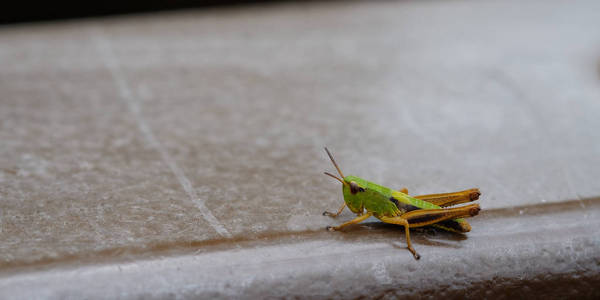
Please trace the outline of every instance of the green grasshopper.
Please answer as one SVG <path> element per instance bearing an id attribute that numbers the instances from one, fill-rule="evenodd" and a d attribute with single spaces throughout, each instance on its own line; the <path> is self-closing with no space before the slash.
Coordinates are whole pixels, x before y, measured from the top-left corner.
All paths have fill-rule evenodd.
<path id="1" fill-rule="evenodd" d="M 355 176 L 344 176 L 329 150 L 324 148 L 339 174 L 341 178 L 327 172 L 325 174 L 334 178 L 342 183 L 344 203 L 336 213 L 324 212 L 325 216 L 337 217 L 346 206 L 354 213 L 358 215 L 355 219 L 334 227 L 328 225 L 326 230 L 333 231 L 339 230 L 344 227 L 361 222 L 372 216 L 377 218 L 384 222 L 404 226 L 407 245 L 408 250 L 413 254 L 414 258 L 418 260 L 420 256 L 414 249 L 411 244 L 409 228 L 427 226 L 431 225 L 449 231 L 462 233 L 471 231 L 471 227 L 467 221 L 461 218 L 476 216 L 480 210 L 478 203 L 454 208 L 443 208 L 477 200 L 481 194 L 477 188 L 451 193 L 436 194 L 416 196 L 409 196 L 407 189 L 395 190 L 376 184 Z"/>

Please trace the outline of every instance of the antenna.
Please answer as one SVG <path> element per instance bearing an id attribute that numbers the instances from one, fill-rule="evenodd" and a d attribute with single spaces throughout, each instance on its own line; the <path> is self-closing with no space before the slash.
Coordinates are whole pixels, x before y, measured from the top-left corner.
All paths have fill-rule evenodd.
<path id="1" fill-rule="evenodd" d="M 335 161 L 335 159 L 333 159 L 333 154 L 332 156 L 330 151 L 329 153 L 329 148 L 328 150 L 326 146 L 325 148 L 325 153 L 326 151 L 328 156 L 329 154 L 329 159 L 331 159 L 331 161 L 342 177 L 342 178 L 346 177 L 342 172 Z M 343 180 L 342 183 L 344 183 Z M 331 175 L 330 173 L 329 175 Z"/>
<path id="2" fill-rule="evenodd" d="M 332 174 L 328 172 L 325 172 L 323 173 L 334 178 L 339 181 L 343 184 L 346 184 L 343 180 Z"/>

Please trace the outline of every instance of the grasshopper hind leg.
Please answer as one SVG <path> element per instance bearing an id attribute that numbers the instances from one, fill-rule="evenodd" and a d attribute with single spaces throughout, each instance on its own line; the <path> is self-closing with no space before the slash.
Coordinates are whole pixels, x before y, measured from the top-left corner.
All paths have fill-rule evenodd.
<path id="1" fill-rule="evenodd" d="M 407 249 L 412 253 L 414 258 L 419 261 L 420 257 L 420 256 L 412 246 L 411 240 L 410 237 L 409 222 L 405 219 L 401 217 L 382 217 L 381 220 L 386 223 L 389 223 L 403 226 L 405 229 L 405 234 L 407 246 Z"/>
<path id="2" fill-rule="evenodd" d="M 443 207 L 453 206 L 459 204 L 470 202 L 478 200 L 481 193 L 478 188 L 474 188 L 466 190 L 457 192 L 436 194 L 422 195 L 412 196 L 415 198 Z"/>
<path id="3" fill-rule="evenodd" d="M 447 220 L 465 217 L 469 217 L 477 215 L 480 209 L 478 204 L 472 204 L 466 206 L 455 208 L 430 209 L 416 210 L 394 217 L 379 217 L 382 222 L 400 225 L 405 227 L 405 233 L 408 250 L 412 253 L 416 260 L 421 256 L 416 252 L 412 246 L 409 228 L 412 227 L 420 227 L 435 224 Z"/>
<path id="4" fill-rule="evenodd" d="M 417 195 L 412 197 L 443 207 L 446 207 L 478 200 L 481 193 L 478 188 L 469 189 L 457 192 L 423 195 Z M 471 226 L 465 219 L 455 219 L 453 220 L 447 220 L 431 225 L 434 227 L 448 231 L 462 234 L 471 231 Z M 408 192 L 405 188 L 399 191 L 408 194 Z"/>

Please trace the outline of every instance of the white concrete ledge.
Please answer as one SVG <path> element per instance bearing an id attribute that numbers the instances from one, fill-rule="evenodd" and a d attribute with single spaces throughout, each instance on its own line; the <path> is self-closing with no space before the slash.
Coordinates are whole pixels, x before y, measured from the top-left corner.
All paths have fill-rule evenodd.
<path id="1" fill-rule="evenodd" d="M 42 271 L 19 272 L 0 278 L 0 294 L 2 298 L 43 299 L 81 299 L 108 298 L 112 299 L 190 297 L 248 298 L 290 297 L 333 298 L 397 296 L 405 297 L 440 296 L 449 297 L 468 296 L 474 298 L 496 296 L 528 297 L 534 294 L 538 297 L 597 297 L 600 291 L 596 288 L 600 280 L 600 233 L 597 229 L 600 224 L 600 199 L 532 207 L 522 207 L 515 210 L 499 209 L 485 212 L 473 222 L 473 230 L 467 237 L 436 231 L 413 231 L 415 246 L 422 255 L 421 261 L 415 261 L 405 249 L 400 228 L 372 223 L 341 232 L 317 232 L 279 238 L 240 242 L 218 251 L 96 265 L 81 265 L 46 269 Z"/>

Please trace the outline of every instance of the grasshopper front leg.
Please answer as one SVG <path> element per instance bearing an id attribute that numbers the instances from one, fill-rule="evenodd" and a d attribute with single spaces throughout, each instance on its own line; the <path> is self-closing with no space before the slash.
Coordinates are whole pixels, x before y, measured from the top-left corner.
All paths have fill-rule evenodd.
<path id="1" fill-rule="evenodd" d="M 335 214 L 327 211 L 323 212 L 324 217 L 325 216 L 329 216 L 334 218 L 338 216 L 342 212 L 346 205 L 345 201 Z"/>
<path id="2" fill-rule="evenodd" d="M 370 212 L 363 214 L 352 220 L 335 227 L 329 226 L 328 226 L 325 228 L 329 231 L 336 231 L 341 229 L 346 226 L 359 223 L 365 220 L 371 216 L 372 216 L 372 213 Z"/>

